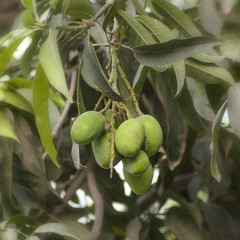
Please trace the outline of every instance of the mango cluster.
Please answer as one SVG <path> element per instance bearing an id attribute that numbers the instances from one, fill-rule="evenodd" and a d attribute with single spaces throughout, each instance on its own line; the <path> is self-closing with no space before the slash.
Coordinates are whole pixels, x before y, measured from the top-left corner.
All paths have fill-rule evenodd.
<path id="1" fill-rule="evenodd" d="M 123 163 L 123 172 L 126 180 L 133 192 L 139 195 L 141 195 L 148 191 L 151 185 L 153 174 L 153 169 L 151 164 L 149 158 L 158 152 L 158 150 L 162 144 L 163 136 L 161 127 L 156 119 L 149 115 L 142 115 L 137 118 L 127 120 L 121 123 L 118 129 L 114 129 L 115 140 L 114 151 L 115 158 L 114 159 L 113 166 L 115 166 L 121 159 Z M 106 124 L 105 118 L 101 113 L 93 111 L 89 111 L 82 114 L 75 120 L 71 129 L 71 136 L 74 142 L 85 145 L 85 144 L 92 143 L 93 154 L 94 154 L 97 164 L 104 169 L 110 169 L 110 164 L 112 151 L 111 146 L 111 130 L 104 131 Z"/>

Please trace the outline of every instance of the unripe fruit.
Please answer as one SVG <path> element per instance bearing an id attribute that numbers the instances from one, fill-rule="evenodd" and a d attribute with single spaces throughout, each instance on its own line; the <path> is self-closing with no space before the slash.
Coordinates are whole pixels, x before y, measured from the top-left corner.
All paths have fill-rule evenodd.
<path id="1" fill-rule="evenodd" d="M 140 150 L 138 154 L 135 156 L 130 158 L 124 157 L 122 161 L 123 161 L 123 165 L 126 171 L 132 175 L 141 175 L 147 168 L 149 164 L 149 159 L 147 155 L 144 151 Z"/>
<path id="2" fill-rule="evenodd" d="M 105 169 L 109 169 L 110 168 L 111 152 L 111 133 L 112 132 L 108 131 L 92 142 L 92 147 L 95 158 L 96 161 L 99 166 Z M 121 156 L 117 151 L 115 147 L 115 156 L 114 160 L 113 165 L 114 166 L 120 161 L 122 157 Z"/>
<path id="3" fill-rule="evenodd" d="M 138 176 L 135 176 L 131 175 L 123 166 L 123 170 L 124 176 L 132 191 L 136 194 L 141 195 L 147 192 L 149 189 L 150 188 L 153 176 L 153 169 L 151 163 L 149 163 L 148 167 L 145 172 Z"/>
<path id="4" fill-rule="evenodd" d="M 130 119 L 125 121 L 121 124 L 116 132 L 115 139 L 116 148 L 120 154 L 126 157 L 132 157 L 136 155 L 139 151 L 143 143 L 145 134 L 144 133 L 144 127 L 142 123 L 137 119 Z"/>
<path id="5" fill-rule="evenodd" d="M 157 120 L 153 117 L 149 115 L 142 115 L 136 119 L 140 120 L 143 123 L 145 131 L 146 142 L 147 144 L 144 143 L 143 148 L 143 150 L 147 153 L 149 157 L 154 155 L 158 150 L 162 144 L 163 140 L 163 136 L 162 129 L 160 125 Z"/>
<path id="6" fill-rule="evenodd" d="M 89 111 L 82 114 L 75 120 L 71 129 L 71 133 L 70 133 L 72 138 L 75 143 L 84 145 L 90 143 L 94 140 L 100 136 L 104 129 L 105 125 L 105 117 L 98 112 L 94 111 Z"/>

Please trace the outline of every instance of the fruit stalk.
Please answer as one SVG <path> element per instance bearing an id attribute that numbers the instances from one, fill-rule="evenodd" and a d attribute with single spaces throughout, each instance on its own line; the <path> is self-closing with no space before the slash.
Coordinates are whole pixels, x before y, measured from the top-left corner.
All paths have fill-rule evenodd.
<path id="1" fill-rule="evenodd" d="M 112 107 L 111 123 L 111 153 L 110 168 L 110 178 L 112 178 L 113 172 L 113 164 L 115 156 L 115 144 L 114 140 L 115 134 L 114 130 L 115 118 L 114 119 L 115 115 L 115 103 L 113 100 Z"/>

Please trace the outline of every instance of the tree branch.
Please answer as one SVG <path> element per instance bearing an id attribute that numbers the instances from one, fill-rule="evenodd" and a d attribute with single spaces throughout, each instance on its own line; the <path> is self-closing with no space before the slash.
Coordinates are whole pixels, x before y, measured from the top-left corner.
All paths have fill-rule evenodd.
<path id="1" fill-rule="evenodd" d="M 104 204 L 102 196 L 98 189 L 96 180 L 95 175 L 93 163 L 93 158 L 91 158 L 91 160 L 87 168 L 87 180 L 90 193 L 95 203 L 95 220 L 90 234 L 88 238 L 88 240 L 96 240 L 100 238 L 103 223 L 104 213 Z"/>

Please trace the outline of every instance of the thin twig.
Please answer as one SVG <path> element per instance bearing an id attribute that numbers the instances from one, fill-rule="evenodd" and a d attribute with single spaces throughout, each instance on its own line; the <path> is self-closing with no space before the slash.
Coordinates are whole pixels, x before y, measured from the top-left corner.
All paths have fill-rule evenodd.
<path id="1" fill-rule="evenodd" d="M 71 103 L 68 99 L 65 106 L 65 107 L 60 117 L 51 134 L 53 139 L 56 139 L 58 137 L 58 133 L 62 126 L 69 111 L 71 104 Z M 70 94 L 71 98 L 73 98 L 75 90 L 77 78 L 77 71 L 73 71 L 71 75 L 71 81 L 70 90 Z"/>
<path id="2" fill-rule="evenodd" d="M 96 180 L 95 175 L 93 163 L 93 161 L 90 161 L 90 162 L 87 169 L 87 180 L 90 193 L 95 203 L 95 219 L 90 235 L 88 236 L 88 240 L 96 240 L 100 238 L 103 223 L 104 213 L 104 204 L 102 196 L 99 191 Z"/>

